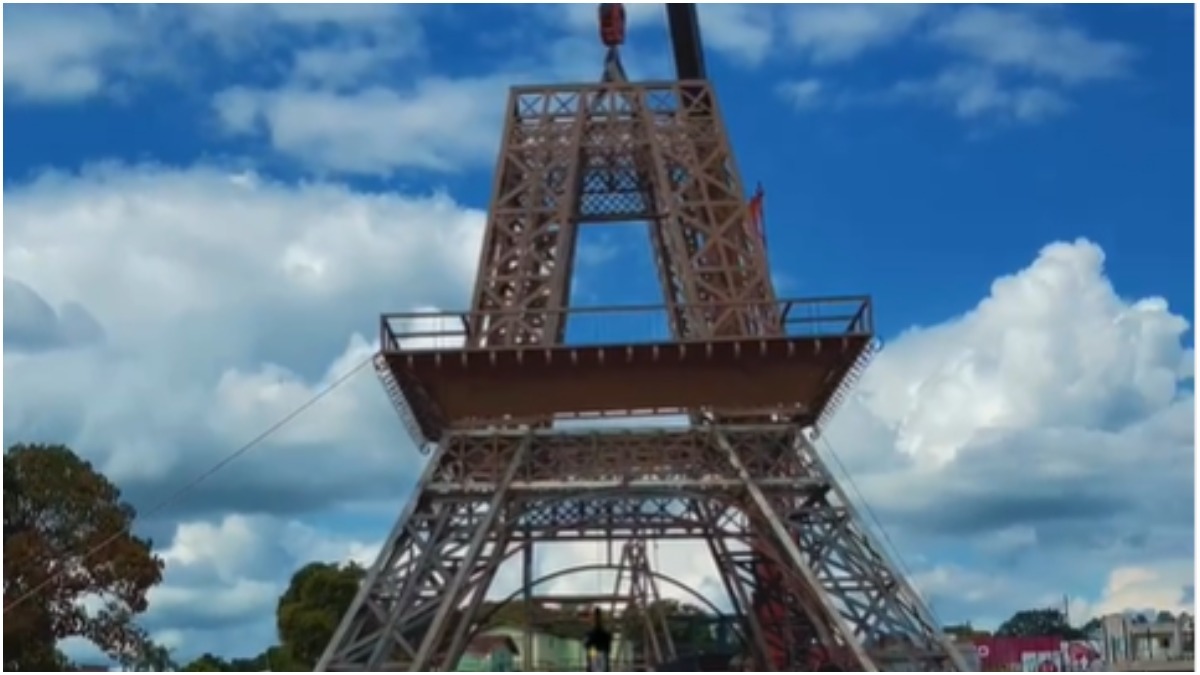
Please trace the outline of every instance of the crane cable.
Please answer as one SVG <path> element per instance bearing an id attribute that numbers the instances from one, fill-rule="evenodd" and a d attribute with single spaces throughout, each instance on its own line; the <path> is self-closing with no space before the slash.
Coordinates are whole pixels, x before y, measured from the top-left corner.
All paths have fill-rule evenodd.
<path id="1" fill-rule="evenodd" d="M 181 498 L 221 470 L 253 449 L 349 380 L 375 359 L 373 355 L 368 357 L 329 383 L 305 402 L 291 411 L 248 442 L 223 458 L 143 513 L 143 517 L 153 515 Z M 45 588 L 66 571 L 62 570 L 49 575 L 31 589 L 4 606 L 3 614 L 7 615 L 11 610 L 27 601 Z M 123 536 L 129 533 L 129 527 L 122 527 L 84 553 L 83 560 L 90 558 L 109 546 Z"/>

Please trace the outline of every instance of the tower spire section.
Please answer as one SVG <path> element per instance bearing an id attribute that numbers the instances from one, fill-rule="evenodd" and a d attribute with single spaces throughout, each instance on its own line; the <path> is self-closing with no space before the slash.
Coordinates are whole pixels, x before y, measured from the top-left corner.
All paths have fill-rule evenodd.
<path id="1" fill-rule="evenodd" d="M 810 442 L 809 430 L 844 393 L 848 375 L 860 369 L 874 342 L 869 298 L 777 299 L 761 237 L 755 228 L 713 88 L 706 79 L 633 83 L 623 75 L 597 83 L 511 88 L 471 310 L 383 315 L 377 370 L 416 443 L 432 452 L 423 474 L 316 669 L 321 670 L 452 670 L 481 623 L 482 601 L 503 561 L 552 541 L 694 539 L 710 552 L 737 616 L 743 650 L 758 670 L 791 670 L 832 663 L 853 670 L 962 670 L 962 659 L 940 633 L 916 594 L 880 553 Z M 640 307 L 571 308 L 571 276 L 581 227 L 607 223 L 644 223 L 656 261 L 664 304 Z M 556 428 L 556 420 L 688 415 L 692 425 Z M 611 69 L 617 45 L 608 45 Z"/>

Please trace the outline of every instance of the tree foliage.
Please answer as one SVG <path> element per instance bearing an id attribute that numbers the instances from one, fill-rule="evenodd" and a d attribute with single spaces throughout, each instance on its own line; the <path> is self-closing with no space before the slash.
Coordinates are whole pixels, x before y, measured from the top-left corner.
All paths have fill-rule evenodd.
<path id="1" fill-rule="evenodd" d="M 990 637 L 992 632 L 986 630 L 975 628 L 969 621 L 968 623 L 948 625 L 943 627 L 943 633 L 957 639 L 966 639 Z"/>
<path id="2" fill-rule="evenodd" d="M 277 609 L 277 628 L 281 646 L 288 665 L 305 670 L 311 670 L 331 639 L 343 615 L 351 604 L 365 573 L 364 569 L 356 564 L 310 563 L 295 573 L 286 591 L 280 598 Z"/>
<path id="3" fill-rule="evenodd" d="M 127 672 L 169 672 L 178 669 L 170 650 L 147 639 L 139 650 L 123 659 L 121 664 Z"/>
<path id="4" fill-rule="evenodd" d="M 315 562 L 304 566 L 293 575 L 287 588 L 280 598 L 277 607 L 276 619 L 279 643 L 251 658 L 226 658 L 206 653 L 185 665 L 181 670 L 189 672 L 246 672 L 279 671 L 289 672 L 310 671 L 318 660 L 352 601 L 365 572 L 364 568 L 352 563 L 343 565 Z"/>
<path id="5" fill-rule="evenodd" d="M 1063 611 L 1054 607 L 1044 609 L 1032 609 L 1018 611 L 998 628 L 996 635 L 1002 637 L 1056 637 L 1066 640 L 1075 640 L 1084 638 L 1083 632 L 1076 628 L 1070 626 Z"/>
<path id="6" fill-rule="evenodd" d="M 205 653 L 182 667 L 180 671 L 187 672 L 233 672 L 230 668 L 230 664 L 223 659 L 210 653 Z"/>
<path id="7" fill-rule="evenodd" d="M 114 658 L 124 661 L 145 652 L 148 641 L 133 619 L 147 608 L 147 591 L 162 580 L 162 563 L 152 552 L 151 543 L 130 533 L 136 514 L 132 506 L 122 501 L 119 489 L 68 448 L 61 445 L 13 445 L 4 455 L 4 670 L 61 670 L 64 662 L 55 645 L 71 635 L 86 638 Z"/>

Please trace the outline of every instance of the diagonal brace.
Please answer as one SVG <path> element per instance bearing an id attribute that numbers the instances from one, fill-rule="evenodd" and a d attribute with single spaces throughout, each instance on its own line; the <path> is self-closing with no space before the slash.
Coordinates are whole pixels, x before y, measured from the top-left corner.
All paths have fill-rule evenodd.
<path id="1" fill-rule="evenodd" d="M 794 539 L 762 490 L 750 475 L 734 447 L 720 430 L 713 429 L 713 435 L 717 444 L 726 454 L 735 471 L 745 484 L 747 490 L 767 521 L 775 537 L 781 544 L 794 569 L 800 573 L 810 589 L 821 589 L 820 581 L 806 562 Z M 853 633 L 827 595 L 823 593 L 818 592 L 814 594 L 837 632 L 841 634 L 847 646 L 853 653 L 863 672 L 878 672 L 878 669 L 861 644 L 853 638 Z"/>
<path id="2" fill-rule="evenodd" d="M 502 523 L 501 513 L 504 509 L 509 488 L 519 469 L 523 466 L 526 455 L 533 442 L 533 434 L 528 434 L 517 447 L 509 464 L 503 475 L 489 504 L 489 508 L 479 523 L 464 557 L 463 564 L 459 568 L 430 625 L 410 667 L 412 672 L 425 672 L 436 648 L 441 642 L 446 622 L 460 600 L 464 585 L 476 566 L 489 536 L 498 523 Z"/>

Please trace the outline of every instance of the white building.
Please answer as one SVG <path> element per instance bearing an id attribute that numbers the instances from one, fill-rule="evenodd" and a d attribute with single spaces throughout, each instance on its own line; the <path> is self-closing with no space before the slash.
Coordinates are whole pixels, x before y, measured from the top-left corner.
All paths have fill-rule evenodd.
<path id="1" fill-rule="evenodd" d="M 1194 617 L 1186 612 L 1174 620 L 1139 621 L 1125 614 L 1111 614 L 1101 618 L 1097 638 L 1101 646 L 1104 661 L 1115 666 L 1138 662 L 1157 662 L 1190 661 L 1194 660 Z"/>

